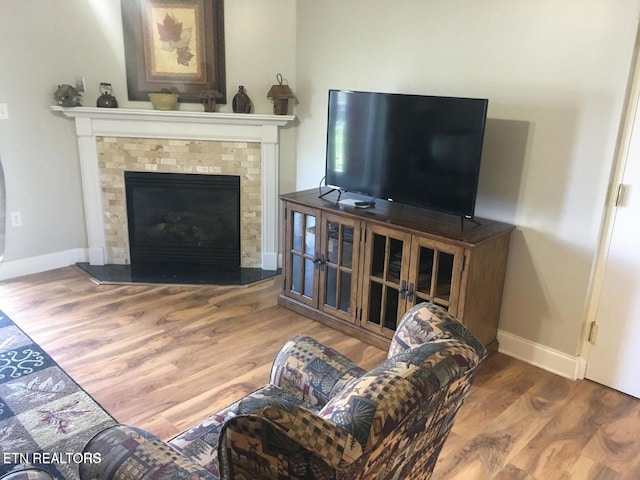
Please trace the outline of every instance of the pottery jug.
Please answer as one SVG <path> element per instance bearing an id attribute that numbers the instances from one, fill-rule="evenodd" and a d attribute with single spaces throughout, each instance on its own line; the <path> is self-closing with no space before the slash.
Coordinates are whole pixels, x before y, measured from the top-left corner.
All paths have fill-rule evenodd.
<path id="1" fill-rule="evenodd" d="M 232 108 L 234 113 L 251 113 L 251 101 L 249 97 L 244 90 L 244 86 L 240 85 L 238 91 L 233 98 L 232 103 Z"/>

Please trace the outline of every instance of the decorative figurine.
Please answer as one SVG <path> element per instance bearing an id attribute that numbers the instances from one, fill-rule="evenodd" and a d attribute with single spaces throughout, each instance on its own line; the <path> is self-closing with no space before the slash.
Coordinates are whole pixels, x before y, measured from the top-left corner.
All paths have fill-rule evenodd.
<path id="1" fill-rule="evenodd" d="M 112 108 L 117 108 L 118 104 L 117 100 L 112 94 L 112 88 L 110 83 L 100 83 L 99 91 L 103 94 L 97 99 L 96 105 L 97 107 Z"/>
<path id="2" fill-rule="evenodd" d="M 67 84 L 63 84 L 58 86 L 58 87 L 54 94 L 57 104 L 63 107 L 70 107 L 81 106 L 82 99 L 80 94 L 75 88 Z"/>
<path id="3" fill-rule="evenodd" d="M 204 106 L 204 112 L 215 112 L 215 107 L 217 99 L 224 97 L 221 93 L 215 90 L 203 90 L 200 94 L 200 99 Z"/>
<path id="4" fill-rule="evenodd" d="M 252 104 L 250 99 L 244 90 L 244 86 L 240 85 L 238 91 L 233 98 L 232 103 L 232 108 L 234 113 L 251 113 L 251 108 Z"/>
<path id="5" fill-rule="evenodd" d="M 288 99 L 295 98 L 288 85 L 284 84 L 282 76 L 279 72 L 276 76 L 279 85 L 272 85 L 267 95 L 268 98 L 273 100 L 273 112 L 277 115 L 286 115 L 288 110 Z"/>

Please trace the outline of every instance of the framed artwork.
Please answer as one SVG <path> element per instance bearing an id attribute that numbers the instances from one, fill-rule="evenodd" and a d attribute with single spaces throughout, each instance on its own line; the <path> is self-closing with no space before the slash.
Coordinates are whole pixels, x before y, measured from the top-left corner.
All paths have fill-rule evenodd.
<path id="1" fill-rule="evenodd" d="M 200 102 L 200 93 L 204 90 L 216 90 L 223 95 L 216 103 L 226 103 L 226 90 L 224 44 L 224 23 L 223 0 L 122 0 L 122 13 L 128 93 L 129 100 L 148 101 L 148 94 L 163 91 L 178 93 L 180 102 Z"/>

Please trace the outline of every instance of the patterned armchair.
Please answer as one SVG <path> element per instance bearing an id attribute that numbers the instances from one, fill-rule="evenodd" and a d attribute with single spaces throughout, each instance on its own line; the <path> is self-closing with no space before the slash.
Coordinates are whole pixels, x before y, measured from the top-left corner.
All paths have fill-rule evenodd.
<path id="1" fill-rule="evenodd" d="M 438 306 L 424 303 L 415 306 L 405 314 L 391 343 L 387 360 L 372 371 L 366 372 L 339 353 L 305 336 L 294 337 L 285 344 L 274 361 L 269 384 L 210 417 L 167 443 L 139 429 L 121 425 L 102 431 L 86 446 L 86 452 L 101 453 L 102 463 L 83 465 L 80 470 L 82 479 L 185 478 L 252 480 L 259 479 L 387 479 L 408 478 L 422 480 L 430 478 L 438 456 L 468 391 L 477 368 L 486 355 L 485 348 L 466 328 Z"/>

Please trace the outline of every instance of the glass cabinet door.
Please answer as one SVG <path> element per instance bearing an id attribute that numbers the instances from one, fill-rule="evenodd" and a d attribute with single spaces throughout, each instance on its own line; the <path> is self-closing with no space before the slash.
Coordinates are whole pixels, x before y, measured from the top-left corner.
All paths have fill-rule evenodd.
<path id="1" fill-rule="evenodd" d="M 348 321 L 354 321 L 356 313 L 356 303 L 360 234 L 359 222 L 346 218 L 325 213 L 322 217 L 322 238 L 320 280 L 320 297 L 322 309 L 326 312 Z"/>
<path id="2" fill-rule="evenodd" d="M 301 207 L 293 207 L 287 211 L 287 223 L 286 228 L 288 229 L 286 251 L 286 280 L 285 291 L 290 296 L 304 303 L 314 306 L 317 300 L 318 287 L 316 266 L 319 262 L 320 255 L 318 251 L 319 244 L 316 238 L 316 214 L 314 210 Z"/>
<path id="3" fill-rule="evenodd" d="M 408 308 L 423 301 L 434 303 L 447 308 L 451 313 L 456 314 L 457 306 L 457 290 L 454 286 L 459 286 L 460 282 L 458 280 L 462 270 L 464 254 L 462 248 L 431 241 L 419 237 L 415 237 L 412 244 L 411 263 L 408 283 Z"/>
<path id="4" fill-rule="evenodd" d="M 407 275 L 410 252 L 410 234 L 406 234 L 379 226 L 370 226 L 366 233 L 364 263 L 363 308 L 361 320 L 361 326 L 378 333 L 391 336 L 397 327 L 397 323 L 405 309 L 407 286 Z"/>

